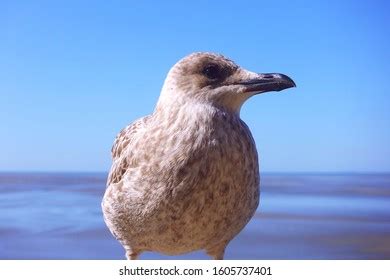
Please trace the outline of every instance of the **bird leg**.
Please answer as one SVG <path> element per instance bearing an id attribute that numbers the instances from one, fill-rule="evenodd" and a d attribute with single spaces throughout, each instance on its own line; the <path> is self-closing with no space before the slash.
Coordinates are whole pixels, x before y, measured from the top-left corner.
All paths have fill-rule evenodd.
<path id="1" fill-rule="evenodd" d="M 126 251 L 126 258 L 129 260 L 134 260 L 138 259 L 139 255 L 140 255 L 141 251 L 132 249 L 131 247 L 127 245 L 123 245 Z"/>
<path id="2" fill-rule="evenodd" d="M 224 258 L 225 249 L 227 244 L 225 243 L 224 243 L 220 245 L 209 249 L 206 249 L 206 253 L 210 256 L 215 260 L 223 260 Z"/>
<path id="3" fill-rule="evenodd" d="M 137 260 L 139 256 L 139 252 L 134 252 L 130 250 L 127 250 L 126 253 L 126 258 L 129 260 Z"/>

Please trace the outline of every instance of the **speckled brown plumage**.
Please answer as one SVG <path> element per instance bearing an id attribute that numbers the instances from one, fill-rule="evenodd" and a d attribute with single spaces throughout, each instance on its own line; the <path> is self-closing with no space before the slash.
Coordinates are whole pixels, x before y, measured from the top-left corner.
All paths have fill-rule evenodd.
<path id="1" fill-rule="evenodd" d="M 108 179 L 107 188 L 102 205 L 105 221 L 112 233 L 125 248 L 127 258 L 135 260 L 142 251 L 154 251 L 170 255 L 180 254 L 203 249 L 215 259 L 222 259 L 226 246 L 243 228 L 254 214 L 259 202 L 259 168 L 256 148 L 248 126 L 239 118 L 239 110 L 244 101 L 256 93 L 262 92 L 260 85 L 262 76 L 245 70 L 223 56 L 210 53 L 195 53 L 179 61 L 170 71 L 164 84 L 156 109 L 152 114 L 136 121 L 121 131 L 115 141 L 112 151 L 113 163 Z M 291 79 L 289 86 L 279 79 L 273 91 L 293 86 Z"/>

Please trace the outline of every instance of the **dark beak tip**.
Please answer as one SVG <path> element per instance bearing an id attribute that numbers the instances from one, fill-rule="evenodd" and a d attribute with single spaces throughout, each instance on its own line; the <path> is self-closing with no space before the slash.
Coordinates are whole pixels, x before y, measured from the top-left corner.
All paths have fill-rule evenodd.
<path id="1" fill-rule="evenodd" d="M 289 87 L 290 88 L 296 88 L 297 87 L 294 81 L 293 80 Z"/>
<path id="2" fill-rule="evenodd" d="M 296 86 L 295 82 L 292 79 L 285 75 L 282 75 L 281 80 L 279 80 L 274 90 L 277 91 L 282 91 L 291 88 L 295 88 Z"/>
<path id="3" fill-rule="evenodd" d="M 292 87 L 297 87 L 295 82 L 292 80 Z"/>
<path id="4" fill-rule="evenodd" d="M 282 80 L 283 80 L 287 87 L 288 88 L 296 87 L 296 83 L 288 76 L 283 74 L 278 74 L 280 75 Z"/>

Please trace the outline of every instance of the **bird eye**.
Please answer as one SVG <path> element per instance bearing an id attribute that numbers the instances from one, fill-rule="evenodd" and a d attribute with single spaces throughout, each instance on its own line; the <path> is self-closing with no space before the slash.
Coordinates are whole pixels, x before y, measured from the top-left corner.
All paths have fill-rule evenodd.
<path id="1" fill-rule="evenodd" d="M 202 73 L 209 79 L 214 80 L 220 77 L 220 71 L 217 65 L 209 65 L 204 68 Z"/>

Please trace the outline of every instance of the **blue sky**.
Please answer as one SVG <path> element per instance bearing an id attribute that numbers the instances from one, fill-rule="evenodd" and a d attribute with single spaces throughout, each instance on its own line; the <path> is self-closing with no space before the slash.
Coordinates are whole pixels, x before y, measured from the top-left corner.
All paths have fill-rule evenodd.
<path id="1" fill-rule="evenodd" d="M 107 171 L 110 166 L 110 149 L 116 133 L 134 119 L 152 112 L 167 72 L 176 61 L 193 51 L 210 51 L 222 53 L 247 69 L 258 72 L 279 72 L 287 74 L 297 82 L 297 88 L 277 93 L 268 93 L 251 98 L 242 108 L 241 117 L 251 128 L 258 147 L 262 171 L 284 171 L 390 172 L 390 21 L 388 14 L 390 6 L 386 1 L 105 1 L 0 1 L 0 171 Z"/>

